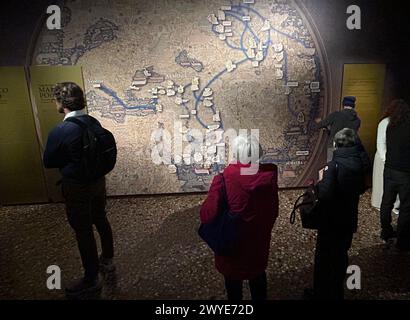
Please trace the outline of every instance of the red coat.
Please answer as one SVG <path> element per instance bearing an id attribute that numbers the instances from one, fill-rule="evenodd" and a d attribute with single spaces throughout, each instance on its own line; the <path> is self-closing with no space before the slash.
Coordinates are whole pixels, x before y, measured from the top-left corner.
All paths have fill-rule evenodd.
<path id="1" fill-rule="evenodd" d="M 254 175 L 241 175 L 240 169 L 248 166 L 240 164 L 231 164 L 224 171 L 224 175 L 230 210 L 233 214 L 239 214 L 245 222 L 243 236 L 240 240 L 239 246 L 242 250 L 228 257 L 215 256 L 215 264 L 218 271 L 228 278 L 234 280 L 246 280 L 251 279 L 259 275 L 265 271 L 267 267 L 270 245 L 272 228 L 278 215 L 278 209 L 279 205 L 277 179 L 278 175 L 276 166 L 272 164 L 259 165 L 259 172 Z M 203 204 L 200 211 L 201 222 L 206 223 L 212 220 L 218 212 L 222 204 L 222 181 L 219 175 L 213 179 L 207 198 Z"/>

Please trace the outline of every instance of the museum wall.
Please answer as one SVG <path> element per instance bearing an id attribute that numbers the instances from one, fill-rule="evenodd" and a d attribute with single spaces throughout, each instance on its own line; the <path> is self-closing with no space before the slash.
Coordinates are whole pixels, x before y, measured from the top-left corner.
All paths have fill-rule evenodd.
<path id="1" fill-rule="evenodd" d="M 408 88 L 405 80 L 409 71 L 410 64 L 405 61 L 409 51 L 409 26 L 404 22 L 410 10 L 399 1 L 374 1 L 364 0 L 360 1 L 342 0 L 338 1 L 320 0 L 304 0 L 303 2 L 317 24 L 327 51 L 332 74 L 334 94 L 334 106 L 339 103 L 340 94 L 343 75 L 343 63 L 380 63 L 387 64 L 386 85 L 384 105 L 393 98 L 408 96 Z M 359 5 L 362 10 L 362 30 L 349 31 L 346 27 L 346 8 L 352 4 Z"/>
<path id="2" fill-rule="evenodd" d="M 399 96 L 408 97 L 407 83 L 406 82 L 409 66 L 406 62 L 407 54 L 404 49 L 408 34 L 403 22 L 406 15 L 405 11 L 399 9 L 399 0 L 395 6 L 390 2 L 379 0 L 354 1 L 342 0 L 301 0 L 297 2 L 306 14 L 306 18 L 313 29 L 317 29 L 317 44 L 323 44 L 323 48 L 317 48 L 323 56 L 322 72 L 327 75 L 327 87 L 323 90 L 320 108 L 323 116 L 339 108 L 342 90 L 344 64 L 386 64 L 386 77 L 382 108 L 384 108 L 391 99 Z M 30 65 L 39 53 L 39 36 L 40 18 L 51 1 L 20 1 L 1 12 L 7 14 L 1 18 L 0 65 L 4 66 L 15 65 Z M 137 163 L 135 168 L 128 173 L 130 161 L 135 162 L 130 153 L 132 146 L 131 140 L 131 149 L 125 152 L 123 158 L 129 159 L 121 162 L 118 170 L 114 174 L 109 187 L 109 193 L 114 195 L 191 192 L 196 191 L 205 191 L 204 185 L 208 184 L 210 179 L 202 179 L 203 186 L 189 185 L 191 175 L 187 170 L 183 175 L 184 188 L 180 187 L 181 179 L 172 178 L 172 168 L 164 168 L 151 170 L 143 170 L 149 163 Z M 313 155 L 298 166 L 309 167 L 307 171 L 298 171 L 297 165 L 290 170 L 281 172 L 284 177 L 281 183 L 281 187 L 292 187 L 304 185 L 309 177 L 313 177 L 325 160 L 324 152 L 326 147 L 323 136 L 314 136 L 318 146 L 308 152 Z M 362 12 L 362 30 L 349 31 L 346 26 L 346 8 L 352 4 L 360 5 Z M 100 79 L 89 75 L 98 75 L 98 57 L 91 56 L 80 61 L 80 65 L 89 62 L 92 67 L 82 66 L 92 70 L 84 72 L 87 95 L 94 92 L 91 81 Z M 127 127 L 102 117 L 101 121 L 112 130 L 118 130 L 118 136 L 130 135 Z M 259 95 L 266 94 L 259 86 L 258 81 L 269 88 L 269 81 L 263 78 L 248 85 L 242 85 Z M 190 13 L 197 6 L 202 16 L 205 5 L 203 1 L 194 1 L 190 3 Z M 134 75 L 146 65 L 135 63 L 134 69 L 126 71 Z M 231 86 L 221 86 L 227 92 L 234 90 L 235 82 L 230 80 Z M 181 51 L 178 56 L 193 61 L 189 54 Z M 85 1 L 99 4 L 101 8 L 111 1 Z M 118 91 L 114 83 L 114 89 L 106 87 L 104 83 L 104 93 Z M 252 112 L 242 109 L 243 117 L 253 117 Z M 95 109 L 91 106 L 92 115 L 101 116 L 100 110 Z M 245 105 L 252 104 L 252 98 L 243 97 Z M 127 42 L 121 42 L 121 50 L 127 51 Z M 153 124 L 145 121 L 142 127 L 153 128 Z M 158 125 L 167 125 L 167 119 L 158 121 Z M 140 5 L 147 10 L 154 10 L 148 4 Z M 138 33 L 139 27 L 134 30 L 129 29 L 129 34 Z M 264 137 L 266 141 L 278 139 L 272 134 L 272 138 Z M 104 47 L 110 49 L 116 48 L 114 43 Z M 176 167 L 178 174 L 187 168 Z M 123 144 L 130 145 L 130 141 L 124 138 Z M 151 183 L 135 183 L 140 179 Z M 136 123 L 131 120 L 125 120 L 125 124 Z M 129 177 L 127 181 L 120 180 L 125 176 Z M 161 4 L 158 11 L 167 6 Z M 146 189 L 141 189 L 140 185 L 147 185 Z M 228 123 L 237 123 L 233 120 L 228 119 Z M 165 1 L 169 6 L 172 1 Z M 245 72 L 251 73 L 251 68 Z M 239 127 L 242 121 L 237 121 Z M 135 131 L 132 136 L 137 137 Z M 254 112 L 255 115 L 262 112 Z M 135 144 L 135 148 L 141 148 Z"/>
<path id="3" fill-rule="evenodd" d="M 334 89 L 340 91 L 342 78 L 342 64 L 352 62 L 357 63 L 362 62 L 367 63 L 376 62 L 387 63 L 391 74 L 387 79 L 395 84 L 388 85 L 387 96 L 394 96 L 396 89 L 398 95 L 404 95 L 408 92 L 405 80 L 410 70 L 410 64 L 404 59 L 408 56 L 409 38 L 409 27 L 406 21 L 410 10 L 399 0 L 388 1 L 380 0 L 302 0 L 320 31 L 328 56 L 332 71 L 332 77 L 335 81 Z M 24 0 L 4 3 L 4 9 L 0 13 L 0 66 L 22 65 L 26 64 L 27 52 L 30 47 L 30 42 L 40 17 L 45 11 L 48 5 L 64 2 L 60 1 L 44 0 L 31 1 Z M 363 29 L 359 31 L 349 31 L 346 27 L 346 7 L 352 4 L 358 4 L 363 9 Z M 337 104 L 338 96 L 336 91 L 334 103 Z"/>

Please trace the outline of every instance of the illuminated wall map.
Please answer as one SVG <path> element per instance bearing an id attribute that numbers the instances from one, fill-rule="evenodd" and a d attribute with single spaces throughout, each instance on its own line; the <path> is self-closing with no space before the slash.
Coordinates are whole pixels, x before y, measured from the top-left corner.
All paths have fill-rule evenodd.
<path id="1" fill-rule="evenodd" d="M 328 89 L 324 58 L 315 34 L 299 5 L 292 0 L 258 1 L 245 0 L 227 1 L 222 0 L 202 1 L 175 0 L 141 1 L 82 1 L 66 1 L 63 13 L 63 29 L 51 31 L 44 29 L 38 38 L 33 64 L 65 65 L 78 64 L 83 66 L 88 107 L 91 114 L 116 135 L 119 149 L 118 165 L 109 178 L 109 193 L 119 195 L 206 191 L 214 174 L 223 168 L 225 159 L 217 156 L 219 148 L 224 148 L 223 131 L 229 129 L 260 129 L 261 144 L 265 152 L 264 161 L 278 163 L 280 170 L 280 187 L 302 186 L 312 174 L 312 163 L 317 160 L 321 139 L 317 131 L 313 130 L 314 119 L 327 112 L 326 105 Z M 175 129 L 184 136 L 184 146 L 202 143 L 194 133 L 194 129 L 201 130 L 205 137 L 213 137 L 200 149 L 185 150 L 179 154 L 161 153 L 169 163 L 154 165 L 151 155 L 153 146 L 163 146 L 162 132 L 166 130 L 173 134 Z M 180 121 L 183 125 L 174 129 L 176 121 Z"/>

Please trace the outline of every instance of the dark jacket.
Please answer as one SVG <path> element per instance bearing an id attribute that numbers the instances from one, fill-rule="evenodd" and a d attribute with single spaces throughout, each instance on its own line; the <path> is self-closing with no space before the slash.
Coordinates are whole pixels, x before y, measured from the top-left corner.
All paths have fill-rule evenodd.
<path id="1" fill-rule="evenodd" d="M 388 126 L 386 136 L 386 142 L 387 148 L 385 168 L 386 167 L 394 170 L 406 172 L 410 172 L 410 122 L 403 122 L 393 127 Z"/>
<path id="2" fill-rule="evenodd" d="M 353 147 L 336 149 L 333 156 L 333 160 L 329 162 L 325 170 L 323 178 L 318 184 L 318 194 L 322 211 L 323 217 L 320 229 L 328 231 L 346 233 L 353 233 L 357 232 L 358 222 L 358 208 L 360 195 L 364 193 L 366 188 L 365 177 L 370 169 L 370 160 L 361 144 Z"/>
<path id="3" fill-rule="evenodd" d="M 223 172 L 229 205 L 231 213 L 240 215 L 244 223 L 239 242 L 239 250 L 230 256 L 215 256 L 215 263 L 217 270 L 226 277 L 235 280 L 245 280 L 254 278 L 265 271 L 267 267 L 273 226 L 278 214 L 279 205 L 277 180 L 278 176 L 276 164 L 260 164 L 258 173 L 254 175 L 241 175 L 241 168 L 249 167 L 238 163 L 229 165 Z M 213 180 L 207 197 L 200 210 L 201 223 L 209 223 L 219 213 L 223 204 L 222 183 L 221 177 L 217 175 Z"/>
<path id="4" fill-rule="evenodd" d="M 80 166 L 82 151 L 82 131 L 81 127 L 74 123 L 66 121 L 58 124 L 49 134 L 46 147 L 44 154 L 43 160 L 45 168 L 59 168 L 63 178 L 79 181 L 82 180 Z M 83 121 L 98 121 L 94 118 L 87 115 L 79 116 L 77 117 Z"/>
<path id="5" fill-rule="evenodd" d="M 329 115 L 315 126 L 319 129 L 322 128 L 327 128 L 330 132 L 330 136 L 329 134 L 330 141 L 333 141 L 334 136 L 340 131 L 345 128 L 353 129 L 357 133 L 361 125 L 361 121 L 358 116 L 356 111 L 352 109 L 344 109 L 340 111 L 334 112 Z"/>

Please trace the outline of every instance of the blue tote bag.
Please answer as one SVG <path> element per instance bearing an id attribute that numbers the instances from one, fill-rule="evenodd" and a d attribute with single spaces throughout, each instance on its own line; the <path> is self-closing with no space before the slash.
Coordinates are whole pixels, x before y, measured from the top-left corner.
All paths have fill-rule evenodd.
<path id="1" fill-rule="evenodd" d="M 230 256 L 236 249 L 240 231 L 240 225 L 242 220 L 238 214 L 232 214 L 230 211 L 227 196 L 225 182 L 223 174 L 221 173 L 223 194 L 223 205 L 221 210 L 211 222 L 205 224 L 201 224 L 198 231 L 199 236 L 206 242 L 216 255 L 221 256 Z"/>

